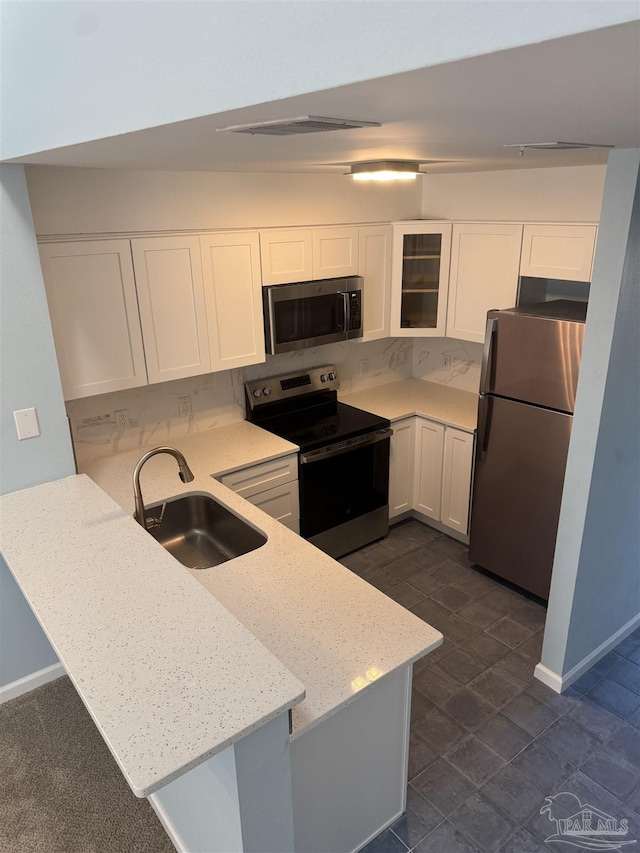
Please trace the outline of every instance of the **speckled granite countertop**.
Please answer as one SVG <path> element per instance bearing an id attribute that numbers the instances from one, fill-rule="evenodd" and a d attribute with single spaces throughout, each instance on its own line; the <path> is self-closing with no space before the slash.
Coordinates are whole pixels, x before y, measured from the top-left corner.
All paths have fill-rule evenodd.
<path id="1" fill-rule="evenodd" d="M 298 446 L 273 434 L 261 429 L 246 421 L 239 422 L 173 439 L 169 443 L 183 453 L 194 473 L 219 477 L 239 468 L 268 461 L 298 452 Z M 142 454 L 158 445 L 146 445 L 114 455 L 99 458 L 82 466 L 81 472 L 86 474 L 97 483 L 126 511 L 133 513 L 134 507 L 132 480 L 133 469 Z M 175 460 L 167 455 L 159 455 L 145 465 L 141 477 L 141 483 L 145 504 L 161 500 L 174 491 L 177 483 Z"/>
<path id="2" fill-rule="evenodd" d="M 410 378 L 361 391 L 338 395 L 344 403 L 364 409 L 392 421 L 415 415 L 422 416 L 472 433 L 476 427 L 478 398 L 476 394 L 443 385 L 414 378 Z"/>
<path id="3" fill-rule="evenodd" d="M 257 550 L 209 570 L 187 570 L 178 563 L 127 514 L 133 510 L 131 471 L 144 448 L 97 461 L 86 470 L 107 495 L 82 475 L 2 497 L 3 527 L 0 550 L 49 636 L 135 793 L 147 795 L 292 705 L 293 739 L 346 705 L 376 679 L 419 658 L 441 644 L 443 635 L 210 476 L 292 452 L 296 447 L 243 422 L 174 441 L 185 454 L 196 480 L 182 485 L 173 458 L 158 456 L 148 461 L 142 475 L 143 496 L 147 504 L 186 492 L 205 491 L 267 535 L 269 541 Z"/>
<path id="4" fill-rule="evenodd" d="M 2 520 L 0 550 L 136 796 L 146 796 L 299 702 L 304 696 L 303 684 L 212 596 L 203 593 L 202 587 L 120 507 L 86 476 L 79 475 L 0 497 Z"/>

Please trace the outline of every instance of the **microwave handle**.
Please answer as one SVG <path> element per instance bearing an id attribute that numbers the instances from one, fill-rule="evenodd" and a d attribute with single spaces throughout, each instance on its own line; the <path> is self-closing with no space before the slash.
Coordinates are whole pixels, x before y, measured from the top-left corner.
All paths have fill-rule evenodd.
<path id="1" fill-rule="evenodd" d="M 336 295 L 342 298 L 343 314 L 343 325 L 340 331 L 347 332 L 350 326 L 351 315 L 350 294 L 347 292 L 340 292 Z"/>

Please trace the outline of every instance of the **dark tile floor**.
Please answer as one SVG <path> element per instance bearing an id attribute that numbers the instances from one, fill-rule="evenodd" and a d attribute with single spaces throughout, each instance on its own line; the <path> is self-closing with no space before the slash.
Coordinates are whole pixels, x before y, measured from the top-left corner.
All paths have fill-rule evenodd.
<path id="1" fill-rule="evenodd" d="M 388 538 L 341 559 L 342 563 L 443 633 L 444 645 L 415 664 L 414 672 L 407 808 L 406 814 L 364 848 L 363 853 L 536 853 L 567 847 L 566 842 L 544 843 L 557 829 L 548 814 L 539 814 L 546 797 L 568 792 L 554 803 L 555 815 L 567 817 L 579 808 L 574 797 L 620 820 L 628 819 L 628 833 L 623 839 L 640 841 L 640 629 L 628 637 L 561 696 L 533 678 L 534 665 L 540 660 L 545 607 L 470 566 L 465 546 L 413 520 L 393 527 Z"/>

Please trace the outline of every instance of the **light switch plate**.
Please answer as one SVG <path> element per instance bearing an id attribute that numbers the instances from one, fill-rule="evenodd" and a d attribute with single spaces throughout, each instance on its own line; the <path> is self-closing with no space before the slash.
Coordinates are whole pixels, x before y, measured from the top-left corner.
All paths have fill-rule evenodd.
<path id="1" fill-rule="evenodd" d="M 19 440 L 40 436 L 39 426 L 35 407 L 27 409 L 19 410 L 14 411 L 14 418 L 16 425 L 17 435 Z"/>

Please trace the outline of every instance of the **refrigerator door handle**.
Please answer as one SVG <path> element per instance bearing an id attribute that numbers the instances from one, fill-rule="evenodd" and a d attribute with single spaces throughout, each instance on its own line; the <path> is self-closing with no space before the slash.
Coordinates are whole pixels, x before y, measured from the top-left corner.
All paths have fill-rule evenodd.
<path id="1" fill-rule="evenodd" d="M 487 317 L 486 329 L 484 346 L 481 366 L 480 385 L 480 394 L 487 392 L 487 378 L 489 373 L 491 361 L 493 340 L 498 321 L 498 317 Z"/>
<path id="2" fill-rule="evenodd" d="M 477 440 L 477 457 L 479 461 L 485 461 L 487 452 L 488 430 L 490 399 L 482 394 L 479 396 L 478 411 Z"/>

